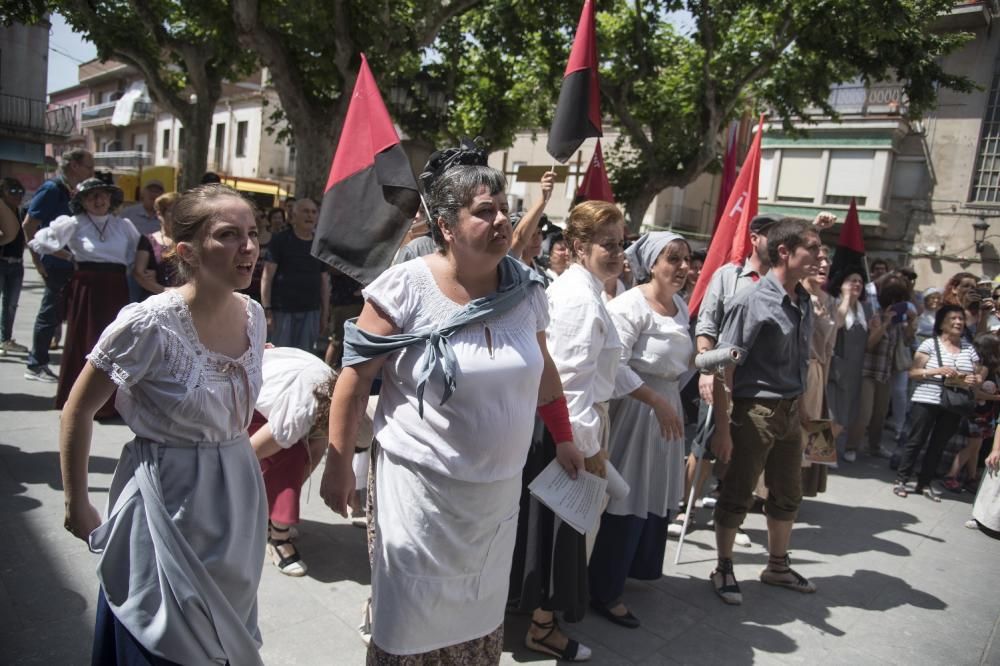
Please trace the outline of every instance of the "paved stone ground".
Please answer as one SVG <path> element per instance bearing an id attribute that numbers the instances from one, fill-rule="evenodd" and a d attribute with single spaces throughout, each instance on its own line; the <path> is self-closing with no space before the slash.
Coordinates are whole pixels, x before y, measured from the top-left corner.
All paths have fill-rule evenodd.
<path id="1" fill-rule="evenodd" d="M 793 537 L 793 562 L 819 586 L 818 594 L 808 596 L 761 585 L 755 577 L 766 561 L 764 518 L 753 514 L 746 525 L 755 545 L 739 551 L 735 562 L 746 602 L 742 607 L 725 607 L 713 594 L 706 578 L 713 565 L 712 534 L 704 529 L 693 532 L 679 566 L 673 566 L 676 542 L 670 544 L 663 578 L 653 583 L 630 583 L 625 595 L 644 625 L 638 630 L 623 629 L 592 615 L 568 631 L 593 647 L 595 664 L 1000 664 L 1000 572 L 1000 543 L 963 527 L 972 497 L 951 495 L 938 505 L 916 495 L 903 500 L 891 495 L 885 463 L 863 458 L 831 475 L 828 493 L 804 503 Z M 66 666 L 88 663 L 96 592 L 95 556 L 63 530 L 57 447 L 58 414 L 51 409 L 55 386 L 25 381 L 21 357 L 0 357 L 0 592 L 0 664 Z M 364 663 L 364 648 L 355 631 L 369 582 L 363 532 L 328 511 L 318 496 L 318 475 L 304 507 L 299 547 L 309 565 L 309 576 L 291 580 L 266 563 L 259 595 L 264 662 L 272 666 Z M 90 466 L 93 503 L 102 507 L 120 448 L 130 435 L 124 425 L 96 425 Z M 15 337 L 27 343 L 42 289 L 35 273 L 29 271 L 16 326 Z M 521 647 L 527 618 L 510 616 L 503 663 L 547 661 Z"/>

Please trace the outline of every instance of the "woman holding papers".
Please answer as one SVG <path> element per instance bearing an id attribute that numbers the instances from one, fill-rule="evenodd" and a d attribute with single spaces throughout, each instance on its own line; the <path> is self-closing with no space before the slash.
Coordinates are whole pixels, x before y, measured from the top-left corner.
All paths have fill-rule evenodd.
<path id="1" fill-rule="evenodd" d="M 693 353 L 688 308 L 679 292 L 685 285 L 691 258 L 690 246 L 681 236 L 667 232 L 646 233 L 625 253 L 640 284 L 610 302 L 608 308 L 622 344 L 616 394 L 626 396 L 611 403 L 609 459 L 632 489 L 626 497 L 611 500 L 602 519 L 589 568 L 591 606 L 600 614 L 618 625 L 636 629 L 640 623 L 621 600 L 626 577 L 652 581 L 661 577 L 671 509 L 678 507 L 684 487 L 684 438 L 679 380 L 690 370 Z"/>
<path id="2" fill-rule="evenodd" d="M 547 305 L 539 277 L 508 255 L 512 235 L 503 174 L 485 165 L 485 155 L 470 147 L 434 154 L 422 179 L 428 195 L 432 234 L 440 251 L 390 268 L 364 290 L 365 306 L 357 322 L 346 325 L 343 369 L 333 393 L 330 420 L 330 451 L 321 486 L 322 498 L 345 518 L 355 483 L 352 461 L 357 430 L 374 377 L 381 370 L 382 387 L 375 419 L 372 461 L 372 633 L 368 664 L 499 663 L 502 647 L 502 627 L 517 520 L 521 478 L 536 410 L 557 435 L 559 459 L 574 477 L 584 459 L 574 447 L 559 376 L 546 350 Z"/>
<path id="3" fill-rule="evenodd" d="M 621 211 L 611 203 L 588 200 L 571 209 L 564 236 L 571 251 L 572 263 L 547 289 L 551 321 L 546 332 L 548 348 L 558 369 L 567 400 L 574 444 L 586 458 L 586 470 L 604 477 L 608 430 L 607 402 L 614 392 L 621 345 L 613 323 L 601 298 L 604 281 L 621 273 L 624 260 L 624 221 Z M 580 645 L 573 656 L 562 649 L 567 640 L 555 624 L 554 611 L 561 611 L 569 623 L 584 618 L 588 601 L 586 538 L 525 492 L 522 497 L 511 589 L 512 604 L 524 611 L 533 611 L 532 626 L 525 643 L 529 648 L 568 660 L 581 660 L 589 657 L 590 650 Z M 524 474 L 525 487 L 548 465 L 559 450 L 547 432 L 542 440 L 533 443 Z M 568 651 L 576 644 L 569 640 Z M 635 380 L 632 390 L 642 382 Z"/>

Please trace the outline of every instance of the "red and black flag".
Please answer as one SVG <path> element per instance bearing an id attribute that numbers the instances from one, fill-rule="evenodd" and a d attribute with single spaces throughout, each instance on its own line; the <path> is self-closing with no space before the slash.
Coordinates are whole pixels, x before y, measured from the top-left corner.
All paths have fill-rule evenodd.
<path id="1" fill-rule="evenodd" d="M 597 200 L 615 203 L 614 197 L 608 177 L 600 140 L 598 139 L 594 154 L 576 194 L 577 200 Z"/>
<path id="2" fill-rule="evenodd" d="M 849 209 L 841 230 L 836 251 L 833 258 L 829 272 L 831 282 L 847 271 L 859 273 L 864 281 L 868 281 L 868 273 L 862 232 L 855 199 L 852 197 Z"/>
<path id="3" fill-rule="evenodd" d="M 363 53 L 361 65 L 330 171 L 312 250 L 312 255 L 367 285 L 389 266 L 419 206 L 420 197 L 410 165 Z"/>
<path id="4" fill-rule="evenodd" d="M 566 163 L 587 137 L 602 137 L 597 53 L 595 30 L 595 13 L 593 0 L 585 0 L 573 45 L 565 72 L 553 121 L 549 133 L 547 144 L 547 152 L 561 163 Z"/>

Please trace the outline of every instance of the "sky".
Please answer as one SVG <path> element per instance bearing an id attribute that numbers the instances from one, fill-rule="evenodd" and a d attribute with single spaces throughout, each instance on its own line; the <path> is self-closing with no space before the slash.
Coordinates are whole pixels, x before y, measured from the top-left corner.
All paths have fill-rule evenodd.
<path id="1" fill-rule="evenodd" d="M 47 90 L 50 92 L 72 86 L 78 82 L 78 65 L 96 57 L 96 48 L 80 34 L 75 33 L 72 29 L 59 14 L 51 14 L 50 19 L 52 26 L 50 30 Z"/>

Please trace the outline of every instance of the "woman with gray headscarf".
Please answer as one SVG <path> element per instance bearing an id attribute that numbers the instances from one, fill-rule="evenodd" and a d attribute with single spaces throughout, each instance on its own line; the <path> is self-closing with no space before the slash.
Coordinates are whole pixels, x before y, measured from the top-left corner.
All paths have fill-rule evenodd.
<path id="1" fill-rule="evenodd" d="M 661 577 L 670 513 L 679 505 L 684 486 L 684 439 L 679 381 L 690 369 L 694 348 L 689 333 L 689 310 L 679 292 L 684 286 L 690 265 L 691 249 L 681 236 L 667 232 L 646 233 L 625 252 L 639 285 L 611 301 L 607 306 L 622 345 L 615 393 L 621 398 L 611 403 L 608 458 L 632 489 L 626 497 L 611 500 L 603 517 L 589 567 L 589 576 L 592 608 L 614 623 L 633 629 L 640 623 L 621 600 L 626 577 L 652 581 Z M 641 382 L 638 389 L 628 389 Z"/>

